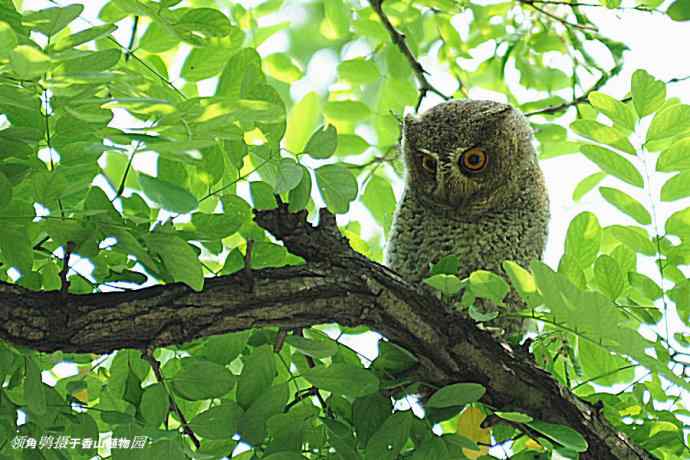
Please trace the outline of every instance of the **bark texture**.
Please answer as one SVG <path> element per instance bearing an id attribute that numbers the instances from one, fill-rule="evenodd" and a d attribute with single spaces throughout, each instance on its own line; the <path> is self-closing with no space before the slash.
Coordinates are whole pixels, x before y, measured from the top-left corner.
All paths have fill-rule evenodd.
<path id="1" fill-rule="evenodd" d="M 619 459 L 653 459 L 652 455 L 634 445 L 608 423 L 597 409 L 576 397 L 533 363 L 526 354 L 514 352 L 474 325 L 472 321 L 450 310 L 438 300 L 418 291 L 390 270 L 356 253 L 337 229 L 334 216 L 322 210 L 318 227 L 306 221 L 306 213 L 290 214 L 285 205 L 274 210 L 257 212 L 256 221 L 284 243 L 290 252 L 304 258 L 305 265 L 240 273 L 229 276 L 206 279 L 203 291 L 197 292 L 182 284 L 171 284 L 127 292 L 66 296 L 59 292 L 33 292 L 15 285 L 0 283 L 0 338 L 15 344 L 47 352 L 61 350 L 66 352 L 105 353 L 126 347 L 141 348 L 178 344 L 201 337 L 264 326 L 297 327 L 333 322 L 349 326 L 366 325 L 415 354 L 420 362 L 419 372 L 429 382 L 439 386 L 456 382 L 475 382 L 484 385 L 487 391 L 482 401 L 498 410 L 518 410 L 543 421 L 567 425 L 581 433 L 590 447 L 580 458 L 594 460 Z"/>

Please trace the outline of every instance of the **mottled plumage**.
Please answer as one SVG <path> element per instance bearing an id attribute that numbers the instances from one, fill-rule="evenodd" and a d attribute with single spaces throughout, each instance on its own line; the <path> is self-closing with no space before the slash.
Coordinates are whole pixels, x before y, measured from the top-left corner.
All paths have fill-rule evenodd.
<path id="1" fill-rule="evenodd" d="M 505 260 L 514 260 L 525 267 L 531 260 L 541 258 L 547 237 L 548 199 L 544 181 L 531 140 L 531 130 L 527 121 L 520 112 L 507 105 L 489 101 L 465 100 L 446 102 L 432 108 L 417 118 L 408 115 L 405 120 L 402 146 L 407 170 L 404 193 L 397 209 L 387 249 L 387 264 L 410 282 L 418 283 L 428 275 L 429 266 L 445 255 L 459 255 L 461 267 L 459 275 L 462 279 L 479 268 L 502 274 L 501 263 Z M 499 324 L 511 334 L 522 330 L 522 321 L 500 320 Z M 517 298 L 514 293 L 506 300 L 514 305 Z"/>

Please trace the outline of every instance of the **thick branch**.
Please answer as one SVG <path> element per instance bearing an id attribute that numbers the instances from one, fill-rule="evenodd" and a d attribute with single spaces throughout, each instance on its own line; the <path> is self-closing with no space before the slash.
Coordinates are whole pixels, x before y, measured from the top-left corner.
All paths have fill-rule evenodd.
<path id="1" fill-rule="evenodd" d="M 181 343 L 200 337 L 264 326 L 292 328 L 335 322 L 348 326 L 367 325 L 414 353 L 420 361 L 420 373 L 429 382 L 439 386 L 454 382 L 478 382 L 488 389 L 482 401 L 498 410 L 519 410 L 539 419 L 572 427 L 586 437 L 589 447 L 582 459 L 652 459 L 651 455 L 632 445 L 609 425 L 597 409 L 578 399 L 525 356 L 512 353 L 462 315 L 451 311 L 438 300 L 417 290 L 388 269 L 354 252 L 337 229 L 333 215 L 322 211 L 318 227 L 308 224 L 305 213 L 289 214 L 285 205 L 275 210 L 258 212 L 255 220 L 284 243 L 291 252 L 304 258 L 305 265 L 254 271 L 250 281 L 245 273 L 207 279 L 203 292 L 196 292 L 184 285 L 174 284 L 127 292 L 63 296 L 58 292 L 32 292 L 15 285 L 0 283 L 0 337 L 10 342 L 43 351 L 88 352 L 104 353 L 127 347 L 143 349 Z"/>

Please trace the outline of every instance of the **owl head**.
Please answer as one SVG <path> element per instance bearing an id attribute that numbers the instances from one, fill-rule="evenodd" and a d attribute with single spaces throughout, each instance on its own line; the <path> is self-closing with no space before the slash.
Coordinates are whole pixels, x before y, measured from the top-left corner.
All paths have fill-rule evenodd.
<path id="1" fill-rule="evenodd" d="M 537 165 L 535 152 L 531 142 L 531 130 L 524 116 L 509 105 L 490 101 L 474 100 L 454 100 L 437 105 L 417 117 L 409 115 L 405 117 L 403 132 L 403 148 L 407 171 L 408 187 L 430 206 L 440 209 L 462 208 L 464 214 L 480 213 L 501 205 L 510 206 L 510 193 L 517 193 L 516 186 L 520 177 Z"/>

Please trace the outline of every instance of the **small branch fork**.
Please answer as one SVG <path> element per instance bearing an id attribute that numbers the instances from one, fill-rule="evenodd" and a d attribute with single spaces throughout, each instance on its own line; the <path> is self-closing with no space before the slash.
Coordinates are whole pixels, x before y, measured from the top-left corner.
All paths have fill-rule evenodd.
<path id="1" fill-rule="evenodd" d="M 415 75 L 419 85 L 419 96 L 414 110 L 418 112 L 423 100 L 429 92 L 434 93 L 446 101 L 453 98 L 445 94 L 431 84 L 426 77 L 428 73 L 414 55 L 406 41 L 406 37 L 394 27 L 390 20 L 383 10 L 383 0 L 369 0 L 369 4 L 377 15 L 389 34 L 393 43 L 395 44 L 407 60 Z M 464 83 L 459 80 L 460 90 L 465 94 Z"/>

